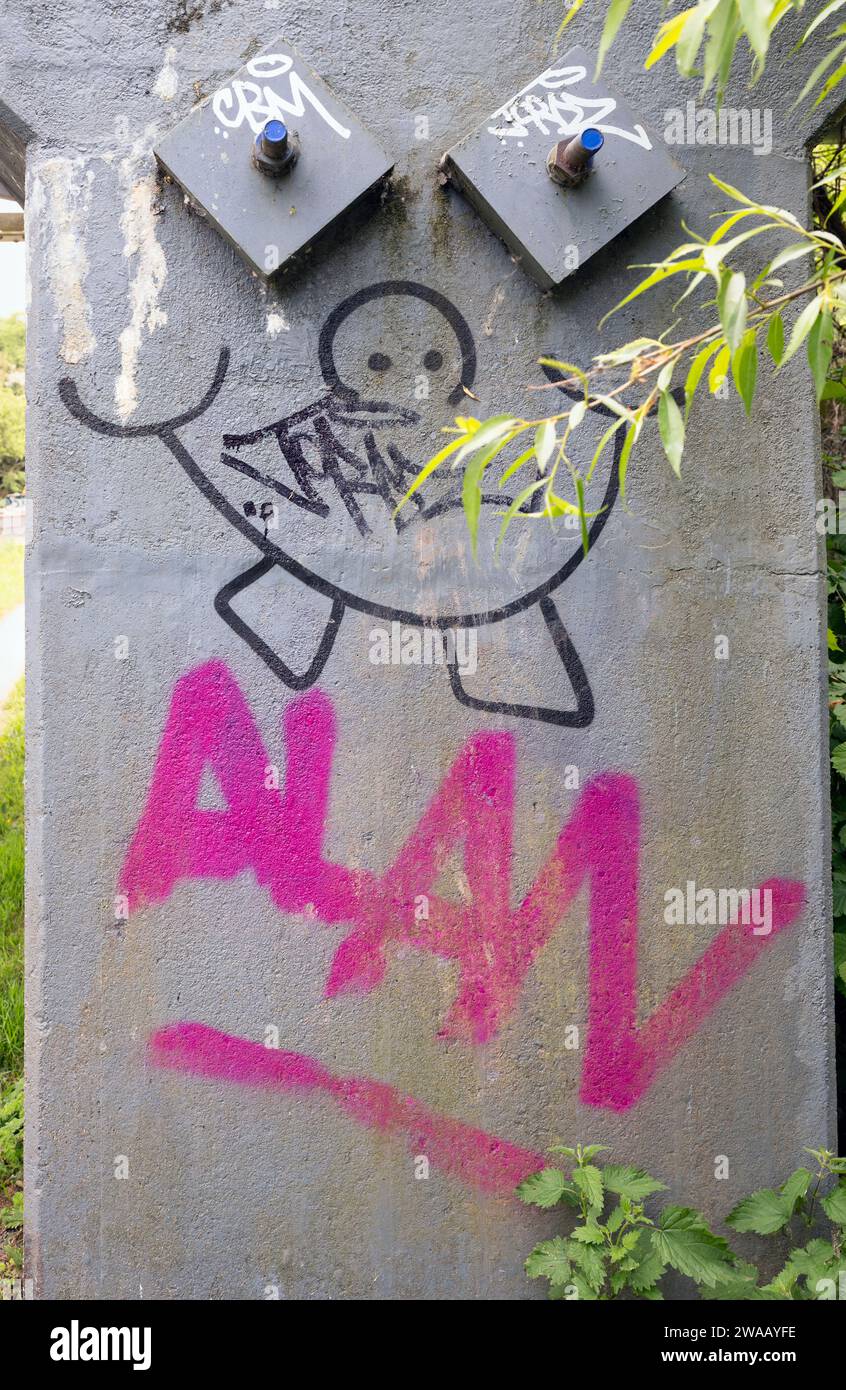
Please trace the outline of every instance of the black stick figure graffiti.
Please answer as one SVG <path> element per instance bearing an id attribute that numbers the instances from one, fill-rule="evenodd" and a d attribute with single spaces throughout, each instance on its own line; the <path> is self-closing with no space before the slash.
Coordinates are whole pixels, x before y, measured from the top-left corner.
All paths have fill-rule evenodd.
<path id="1" fill-rule="evenodd" d="M 493 608 L 427 615 L 367 598 L 315 572 L 255 525 L 256 505 L 234 506 L 182 443 L 178 432 L 208 411 L 224 384 L 231 354 L 223 347 L 210 387 L 195 408 L 154 424 L 122 426 L 97 416 L 82 402 L 73 379 L 63 378 L 58 389 L 68 410 L 89 429 L 112 438 L 158 437 L 213 507 L 263 552 L 263 558 L 221 588 L 213 603 L 218 614 L 289 688 L 303 691 L 319 678 L 331 654 L 346 608 L 407 626 L 456 631 L 499 623 L 537 604 L 575 696 L 575 709 L 550 708 L 477 698 L 465 691 L 454 645 L 446 663 L 454 696 L 464 705 L 482 711 L 574 728 L 588 727 L 594 717 L 594 699 L 585 670 L 550 595 L 566 581 L 586 556 L 579 545 L 553 573 L 521 596 Z M 409 522 L 402 516 L 394 517 L 395 505 L 418 470 L 393 441 L 382 447 L 381 435 L 388 426 L 401 429 L 418 420 L 417 412 L 381 400 L 366 399 L 342 378 L 335 351 L 338 329 L 365 304 L 393 295 L 425 302 L 444 318 L 455 336 L 460 362 L 459 379 L 447 398 L 453 407 L 463 399 L 475 380 L 476 352 L 470 327 L 454 305 L 437 291 L 410 281 L 389 281 L 366 287 L 343 301 L 328 316 L 320 333 L 319 360 L 327 392 L 308 407 L 246 434 L 224 434 L 222 464 L 273 492 L 284 501 L 325 521 L 336 497 L 362 536 L 370 532 L 360 497 L 379 498 L 388 509 L 398 530 Z M 331 612 L 308 670 L 297 674 L 232 608 L 233 599 L 277 566 L 331 601 Z M 588 530 L 590 553 L 607 523 L 619 489 L 618 466 L 623 437 L 620 430 L 614 436 L 614 457 L 604 495 Z M 243 455 L 247 448 L 274 436 L 295 487 L 254 466 Z M 461 504 L 460 483 L 447 494 L 429 502 L 419 493 L 412 499 L 417 516 L 425 521 Z M 389 357 L 379 351 L 370 355 L 368 367 L 377 373 L 391 366 Z M 432 350 L 422 359 L 428 370 L 442 367 L 444 355 Z M 499 492 L 482 500 L 502 508 L 509 501 Z M 611 414 L 603 407 L 595 407 L 598 414 Z"/>

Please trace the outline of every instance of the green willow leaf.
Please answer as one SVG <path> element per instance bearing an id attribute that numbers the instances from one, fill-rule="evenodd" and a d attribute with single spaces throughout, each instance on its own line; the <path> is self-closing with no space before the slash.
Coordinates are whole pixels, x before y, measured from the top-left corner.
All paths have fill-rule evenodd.
<path id="1" fill-rule="evenodd" d="M 535 431 L 534 440 L 534 452 L 537 458 L 538 471 L 544 473 L 557 445 L 556 426 L 553 420 L 548 419 L 541 422 Z"/>
<path id="2" fill-rule="evenodd" d="M 396 516 L 410 498 L 443 461 L 459 449 L 467 440 L 469 436 L 463 435 L 452 441 L 435 455 L 425 464 L 395 508 L 393 515 Z"/>
<path id="3" fill-rule="evenodd" d="M 818 295 L 805 306 L 794 324 L 787 347 L 781 360 L 780 367 L 785 366 L 793 357 L 808 335 L 822 308 L 822 297 Z"/>
<path id="4" fill-rule="evenodd" d="M 707 344 L 698 352 L 689 369 L 685 384 L 685 422 L 688 419 L 694 396 L 706 367 L 712 356 L 724 345 L 721 337 Z"/>
<path id="5" fill-rule="evenodd" d="M 631 6 L 632 0 L 611 0 L 605 20 L 598 50 L 595 74 L 595 80 L 599 76 L 606 56 Z"/>
<path id="6" fill-rule="evenodd" d="M 846 48 L 846 39 L 827 52 L 815 67 L 793 105 L 798 106 L 810 93 L 827 70 L 837 59 Z"/>
<path id="7" fill-rule="evenodd" d="M 745 275 L 741 272 L 727 271 L 723 276 L 717 302 L 724 336 L 732 352 L 737 351 L 745 332 L 747 315 L 746 284 Z"/>
<path id="8" fill-rule="evenodd" d="M 513 519 L 522 506 L 541 488 L 546 487 L 547 479 L 540 478 L 527 485 L 510 504 L 503 517 L 495 549 L 495 556 L 499 553 L 507 531 Z"/>
<path id="9" fill-rule="evenodd" d="M 566 380 L 570 377 L 575 377 L 582 386 L 586 401 L 589 397 L 589 381 L 587 375 L 583 369 L 573 364 L 561 360 L 543 356 L 537 359 L 539 365 L 553 368 L 568 374 L 562 380 Z"/>
<path id="10" fill-rule="evenodd" d="M 563 19 L 555 35 L 555 43 L 557 44 L 564 32 L 583 5 L 584 0 L 570 0 L 570 3 Z"/>
<path id="11" fill-rule="evenodd" d="M 661 24 L 658 30 L 655 42 L 645 61 L 644 67 L 647 71 L 658 62 L 678 41 L 688 21 L 693 13 L 693 9 L 687 9 Z"/>
<path id="12" fill-rule="evenodd" d="M 804 255 L 812 254 L 818 251 L 818 245 L 813 241 L 809 239 L 801 243 L 795 243 L 779 252 L 766 264 L 753 281 L 752 289 L 755 293 L 766 283 L 779 285 L 783 282 L 773 279 L 777 270 Z"/>
<path id="13" fill-rule="evenodd" d="M 816 29 L 833 13 L 843 6 L 846 0 L 830 0 L 810 23 L 804 32 L 799 46 L 802 46 Z"/>
<path id="14" fill-rule="evenodd" d="M 496 415 L 482 422 L 461 444 L 454 466 L 458 465 L 467 456 L 484 450 L 487 446 L 504 439 L 519 423 L 513 416 L 503 415 Z"/>
<path id="15" fill-rule="evenodd" d="M 840 65 L 824 84 L 814 103 L 814 107 L 819 106 L 827 97 L 843 80 L 846 75 L 846 63 Z"/>
<path id="16" fill-rule="evenodd" d="M 709 179 L 723 192 L 733 200 L 753 208 L 761 207 L 732 185 L 728 184 L 712 173 L 709 173 Z"/>
<path id="17" fill-rule="evenodd" d="M 700 3 L 690 12 L 676 42 L 676 67 L 681 76 L 688 77 L 693 74 L 697 57 L 706 29 L 706 23 L 712 10 L 716 8 L 718 0 L 706 0 L 706 3 Z"/>
<path id="18" fill-rule="evenodd" d="M 626 482 L 628 467 L 632 451 L 640 431 L 640 422 L 637 422 L 629 427 L 622 447 L 618 469 L 618 477 L 621 501 L 625 504 L 626 496 Z"/>
<path id="19" fill-rule="evenodd" d="M 709 372 L 708 379 L 709 390 L 713 395 L 721 388 L 727 377 L 730 365 L 730 348 L 725 344 L 718 353 Z"/>
<path id="20" fill-rule="evenodd" d="M 584 481 L 579 476 L 575 480 L 575 486 L 579 510 L 580 527 L 583 551 L 586 556 L 589 549 L 589 536 L 585 511 Z M 587 1169 L 576 1170 L 584 1173 Z"/>
<path id="21" fill-rule="evenodd" d="M 812 325 L 807 340 L 807 355 L 816 390 L 817 402 L 819 403 L 825 388 L 833 351 L 834 332 L 832 314 L 824 309 Z"/>
<path id="22" fill-rule="evenodd" d="M 665 453 L 676 476 L 680 478 L 681 461 L 684 447 L 685 431 L 684 420 L 675 399 L 667 390 L 660 394 L 658 414 L 659 432 Z"/>
<path id="23" fill-rule="evenodd" d="M 471 550 L 473 557 L 477 558 L 478 532 L 482 501 L 482 482 L 485 470 L 497 455 L 515 435 L 506 431 L 502 432 L 501 424 L 497 431 L 489 430 L 484 425 L 475 438 L 480 439 L 485 435 L 490 440 L 493 434 L 493 441 L 487 448 L 479 447 L 471 454 L 465 466 L 462 488 L 462 503 L 471 541 Z M 464 446 L 457 456 L 459 460 L 462 456 Z"/>
<path id="24" fill-rule="evenodd" d="M 600 329 L 606 321 L 623 307 L 645 292 L 676 274 L 686 271 L 699 271 L 706 267 L 701 256 L 696 258 L 690 258 L 670 264 L 663 263 L 654 269 L 651 274 L 643 279 L 635 288 L 604 315 L 599 324 Z"/>
<path id="25" fill-rule="evenodd" d="M 758 358 L 757 351 L 756 331 L 750 328 L 747 332 L 732 359 L 732 372 L 736 388 L 744 404 L 747 415 L 750 415 L 756 386 Z"/>
<path id="26" fill-rule="evenodd" d="M 770 39 L 769 17 L 772 8 L 771 4 L 762 4 L 760 0 L 738 0 L 741 23 L 750 45 L 761 65 L 765 61 Z"/>
<path id="27" fill-rule="evenodd" d="M 780 367 L 784 352 L 784 326 L 782 317 L 780 312 L 776 312 L 770 320 L 767 335 L 767 346 L 771 357 L 776 367 Z"/>
<path id="28" fill-rule="evenodd" d="M 610 440 L 617 431 L 626 422 L 619 417 L 603 434 L 599 441 L 586 475 L 589 482 L 594 471 L 602 456 Z M 621 496 L 622 494 L 622 484 L 621 486 Z"/>
<path id="29" fill-rule="evenodd" d="M 497 486 L 501 489 L 506 482 L 522 467 L 535 455 L 534 445 L 532 445 L 515 459 L 504 472 Z"/>
<path id="30" fill-rule="evenodd" d="M 704 52 L 702 89 L 703 94 L 709 91 L 716 81 L 719 94 L 724 87 L 741 33 L 740 25 L 735 6 L 734 0 L 722 0 L 712 16 Z"/>

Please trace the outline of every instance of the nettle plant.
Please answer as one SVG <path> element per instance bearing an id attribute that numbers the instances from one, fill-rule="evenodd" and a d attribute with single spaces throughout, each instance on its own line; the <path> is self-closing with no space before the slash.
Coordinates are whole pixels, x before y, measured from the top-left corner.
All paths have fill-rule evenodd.
<path id="1" fill-rule="evenodd" d="M 451 440 L 426 462 L 399 505 L 404 504 L 433 471 L 447 463 L 463 470 L 462 499 L 472 549 L 475 555 L 486 472 L 505 451 L 516 452 L 498 486 L 519 474 L 525 483 L 502 516 L 498 547 L 515 519 L 578 516 L 585 550 L 588 544 L 589 488 L 598 463 L 618 431 L 625 431 L 619 462 L 620 494 L 625 506 L 627 470 L 647 418 L 655 411 L 664 452 L 675 474 L 680 475 L 688 419 L 696 393 L 717 395 L 730 378 L 750 414 L 762 353 L 780 371 L 804 348 L 819 400 L 826 386 L 834 341 L 846 303 L 846 244 L 837 230 L 846 196 L 846 159 L 837 145 L 814 187 L 817 225 L 808 229 L 789 211 L 757 201 L 713 174 L 711 180 L 733 205 L 713 214 L 719 225 L 707 236 L 683 227 L 688 238 L 661 260 L 638 267 L 649 272 L 601 321 L 600 325 L 640 296 L 673 280 L 681 287 L 672 312 L 701 292 L 697 326 L 679 335 L 675 323 L 652 336 L 641 336 L 598 354 L 585 366 L 545 357 L 539 363 L 560 373 L 559 379 L 527 389 L 541 392 L 561 388 L 577 397 L 563 410 L 531 419 L 498 413 L 484 420 L 471 415 L 456 417 Z M 681 76 L 702 75 L 702 95 L 714 90 L 719 105 L 743 39 L 751 52 L 753 84 L 763 72 L 772 31 L 790 14 L 806 10 L 806 0 L 703 0 L 662 22 L 645 65 L 649 69 L 673 49 Z M 846 0 L 816 4 L 798 46 L 822 43 L 826 49 L 797 99 L 822 103 L 846 77 L 846 24 L 834 21 Z M 586 467 L 580 468 L 572 457 L 572 441 L 592 407 L 604 407 L 613 417 Z M 599 50 L 598 70 L 630 8 L 631 0 L 610 0 Z M 777 243 L 762 262 L 749 266 L 752 243 L 763 235 Z M 574 0 L 559 35 L 586 2 Z M 798 282 L 787 289 L 779 274 L 789 268 Z"/>
<path id="2" fill-rule="evenodd" d="M 784 1300 L 801 1300 L 846 1298 L 846 1254 L 843 1247 L 846 1240 L 846 1160 L 824 1149 L 806 1151 L 815 1160 L 816 1172 L 804 1167 L 797 1168 L 779 1189 L 760 1189 L 741 1201 L 725 1220 L 736 1231 L 768 1236 L 783 1233 L 794 1242 L 785 1264 L 777 1276 L 762 1288 L 757 1287 L 757 1278 L 749 1292 L 733 1295 L 737 1297 L 765 1297 Z M 818 1223 L 822 1213 L 827 1218 L 830 1229 L 828 1238 L 817 1237 L 800 1246 L 798 1233 L 804 1225 L 806 1234 Z"/>
<path id="3" fill-rule="evenodd" d="M 830 741 L 832 776 L 831 791 L 832 819 L 832 902 L 834 922 L 834 962 L 836 987 L 846 998 L 846 656 L 846 535 L 837 534 L 828 536 L 828 617 Z M 846 469 L 833 473 L 832 482 L 837 488 L 846 488 Z"/>
<path id="4" fill-rule="evenodd" d="M 698 1211 L 673 1205 L 662 1206 L 654 1220 L 645 1213 L 644 1200 L 666 1187 L 642 1169 L 628 1165 L 598 1165 L 592 1160 L 607 1147 L 602 1145 L 555 1146 L 551 1151 L 565 1156 L 567 1171 L 552 1166 L 528 1177 L 516 1189 L 523 1201 L 542 1208 L 565 1206 L 578 1210 L 578 1221 L 567 1236 L 556 1236 L 537 1245 L 525 1262 L 528 1277 L 549 1279 L 549 1298 L 565 1300 L 610 1300 L 627 1292 L 640 1299 L 661 1299 L 660 1282 L 669 1266 L 711 1290 L 733 1275 L 734 1258 L 726 1240 L 714 1234 Z"/>
<path id="5" fill-rule="evenodd" d="M 796 1169 L 779 1189 L 761 1189 L 740 1202 L 725 1220 L 737 1232 L 770 1235 L 784 1233 L 796 1242 L 798 1226 L 810 1231 L 825 1215 L 830 1225 L 829 1238 L 813 1237 L 804 1245 L 793 1244 L 778 1276 L 762 1285 L 757 1266 L 738 1257 L 724 1238 L 714 1233 L 698 1210 L 665 1203 L 648 1216 L 645 1202 L 667 1188 L 644 1170 L 632 1165 L 600 1165 L 594 1161 L 607 1145 L 555 1146 L 549 1151 L 564 1156 L 565 1167 L 549 1167 L 529 1176 L 516 1189 L 523 1202 L 545 1209 L 565 1207 L 578 1213 L 570 1233 L 539 1242 L 524 1263 L 528 1277 L 548 1279 L 550 1299 L 606 1301 L 622 1297 L 662 1300 L 661 1282 L 670 1269 L 688 1278 L 710 1299 L 753 1300 L 798 1300 L 846 1297 L 846 1256 L 842 1251 L 846 1214 L 846 1161 L 825 1150 L 808 1150 L 816 1163 L 816 1172 L 804 1167 Z"/>

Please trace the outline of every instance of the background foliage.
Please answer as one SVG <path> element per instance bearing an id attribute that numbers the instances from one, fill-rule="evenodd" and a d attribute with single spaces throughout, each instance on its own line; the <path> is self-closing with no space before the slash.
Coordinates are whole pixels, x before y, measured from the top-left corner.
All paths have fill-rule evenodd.
<path id="1" fill-rule="evenodd" d="M 25 356 L 25 322 L 20 316 L 14 315 L 0 320 L 0 496 L 23 491 L 24 483 L 23 467 L 25 455 L 24 429 L 25 415 L 25 398 L 22 378 Z"/>

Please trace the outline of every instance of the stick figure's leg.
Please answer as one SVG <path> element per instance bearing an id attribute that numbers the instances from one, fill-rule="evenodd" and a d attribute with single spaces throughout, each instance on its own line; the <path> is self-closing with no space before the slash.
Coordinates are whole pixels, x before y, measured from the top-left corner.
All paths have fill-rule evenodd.
<path id="1" fill-rule="evenodd" d="M 307 689 L 319 678 L 332 650 L 346 606 L 338 598 L 333 601 L 331 613 L 322 634 L 314 656 L 307 669 L 301 673 L 295 672 L 253 629 L 231 606 L 232 599 L 261 579 L 277 566 L 272 558 L 265 558 L 222 587 L 214 599 L 215 611 L 285 685 L 296 691 Z"/>
<path id="2" fill-rule="evenodd" d="M 463 686 L 459 667 L 455 658 L 448 662 L 450 680 L 454 696 L 463 704 L 474 709 L 573 728 L 584 728 L 592 723 L 595 711 L 593 696 L 583 665 L 551 599 L 547 597 L 540 601 L 539 606 L 557 653 L 566 672 L 576 700 L 576 709 L 565 710 L 482 699 L 469 695 Z"/>

